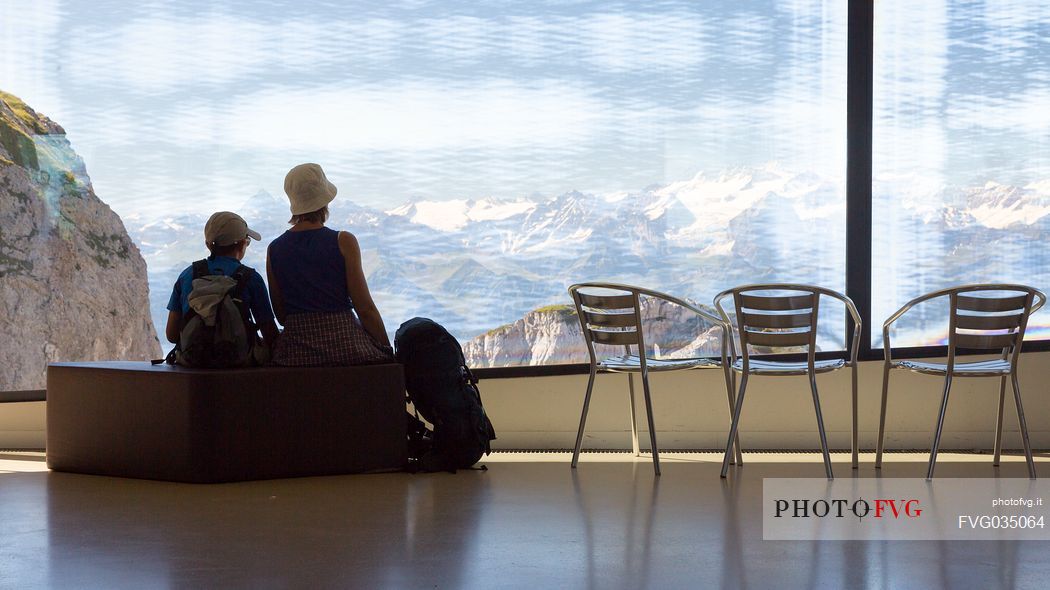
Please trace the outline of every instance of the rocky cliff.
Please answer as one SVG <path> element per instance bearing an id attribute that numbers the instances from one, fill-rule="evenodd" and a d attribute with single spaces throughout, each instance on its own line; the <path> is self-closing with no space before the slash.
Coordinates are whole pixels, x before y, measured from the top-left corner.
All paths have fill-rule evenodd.
<path id="1" fill-rule="evenodd" d="M 44 388 L 47 362 L 110 359 L 135 360 L 159 356 L 159 343 L 150 318 L 145 262 L 128 235 L 119 217 L 95 195 L 81 158 L 73 151 L 61 127 L 11 95 L 0 92 L 0 391 Z"/>
<path id="2" fill-rule="evenodd" d="M 571 305 L 558 305 L 538 309 L 528 313 L 521 319 L 478 336 L 466 343 L 463 348 L 468 365 L 472 367 L 487 367 L 513 365 L 529 365 L 588 362 L 588 356 L 575 308 Z M 680 306 L 653 298 L 642 298 L 642 315 L 649 355 L 670 358 L 702 356 L 716 356 L 720 354 L 719 330 Z M 622 348 L 597 345 L 596 350 L 599 357 L 622 354 Z"/>

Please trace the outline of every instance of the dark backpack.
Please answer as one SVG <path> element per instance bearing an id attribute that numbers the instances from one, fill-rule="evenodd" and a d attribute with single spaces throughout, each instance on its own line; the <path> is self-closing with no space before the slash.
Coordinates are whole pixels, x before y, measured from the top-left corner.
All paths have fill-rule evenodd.
<path id="1" fill-rule="evenodd" d="M 419 454 L 417 468 L 426 471 L 454 470 L 471 467 L 485 454 L 490 452 L 490 441 L 496 438 L 495 432 L 484 410 L 476 380 L 466 365 L 460 345 L 448 331 L 432 320 L 418 317 L 404 322 L 395 333 L 395 359 L 404 366 L 407 392 L 417 412 L 435 427 L 432 436 L 418 424 L 413 424 L 410 416 L 410 437 L 414 431 L 418 440 L 411 440 L 410 449 Z"/>
<path id="2" fill-rule="evenodd" d="M 229 278 L 222 275 L 211 275 L 205 259 L 193 263 L 193 292 L 217 280 L 227 282 L 229 286 L 216 307 L 214 325 L 209 325 L 191 308 L 183 319 L 183 325 L 177 346 L 168 357 L 168 362 L 186 366 L 204 368 L 220 368 L 241 367 L 251 364 L 257 338 L 256 329 L 243 298 L 252 269 L 240 264 Z"/>

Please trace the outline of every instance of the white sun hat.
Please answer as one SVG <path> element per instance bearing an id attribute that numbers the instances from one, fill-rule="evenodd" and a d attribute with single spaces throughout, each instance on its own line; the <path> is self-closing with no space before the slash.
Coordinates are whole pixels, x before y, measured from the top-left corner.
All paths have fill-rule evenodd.
<path id="1" fill-rule="evenodd" d="M 329 204 L 335 197 L 337 193 L 337 187 L 328 180 L 320 165 L 313 163 L 304 163 L 294 167 L 287 173 L 284 184 L 284 189 L 290 201 L 291 215 L 300 215 L 319 210 Z"/>

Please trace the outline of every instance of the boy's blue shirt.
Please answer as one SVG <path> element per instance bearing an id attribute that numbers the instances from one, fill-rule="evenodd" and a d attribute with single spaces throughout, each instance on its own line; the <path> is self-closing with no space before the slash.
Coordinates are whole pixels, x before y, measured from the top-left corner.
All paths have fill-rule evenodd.
<path id="1" fill-rule="evenodd" d="M 250 310 L 254 321 L 258 325 L 274 322 L 274 316 L 265 283 L 259 273 L 253 269 L 250 274 L 243 298 L 245 303 Z M 185 316 L 189 311 L 188 297 L 192 288 L 193 270 L 191 265 L 180 274 L 175 284 L 167 306 L 168 311 L 178 311 Z M 241 263 L 234 257 L 216 256 L 207 258 L 210 273 L 231 276 Z"/>

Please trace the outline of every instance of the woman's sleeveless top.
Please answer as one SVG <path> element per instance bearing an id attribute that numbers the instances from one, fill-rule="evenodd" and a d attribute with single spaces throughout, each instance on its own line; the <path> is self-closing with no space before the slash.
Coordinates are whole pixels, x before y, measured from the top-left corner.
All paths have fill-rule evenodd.
<path id="1" fill-rule="evenodd" d="M 270 268 L 284 301 L 285 314 L 318 313 L 353 310 L 353 305 L 347 289 L 345 263 L 338 244 L 338 231 L 325 227 L 303 231 L 287 231 L 272 241 L 269 247 Z"/>

